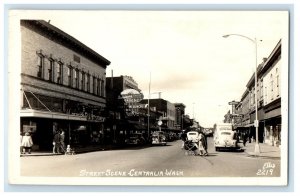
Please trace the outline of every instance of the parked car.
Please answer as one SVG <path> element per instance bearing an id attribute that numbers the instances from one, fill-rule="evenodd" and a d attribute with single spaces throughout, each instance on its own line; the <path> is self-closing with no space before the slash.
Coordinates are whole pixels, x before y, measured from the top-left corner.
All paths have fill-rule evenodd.
<path id="1" fill-rule="evenodd" d="M 166 137 L 164 133 L 165 132 L 159 131 L 157 131 L 153 133 L 152 136 L 152 144 L 157 145 L 165 145 L 167 144 Z"/>
<path id="2" fill-rule="evenodd" d="M 237 137 L 237 133 L 234 131 L 229 130 L 226 130 L 222 131 L 218 131 L 216 134 L 215 132 L 214 141 L 215 150 L 218 151 L 221 149 L 239 149 Z"/>
<path id="3" fill-rule="evenodd" d="M 141 133 L 133 133 L 135 134 L 131 134 L 125 141 L 126 144 L 133 145 L 142 145 L 146 143 L 145 139 Z"/>

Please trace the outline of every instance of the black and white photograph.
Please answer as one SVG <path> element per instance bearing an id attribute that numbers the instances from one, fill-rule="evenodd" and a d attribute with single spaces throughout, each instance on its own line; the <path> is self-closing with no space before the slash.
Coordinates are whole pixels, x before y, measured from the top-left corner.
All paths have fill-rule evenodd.
<path id="1" fill-rule="evenodd" d="M 13 184 L 52 185 L 218 185 L 286 186 L 288 182 L 288 127 L 289 11 L 263 10 L 223 10 L 219 11 L 209 10 L 9 10 L 9 46 L 8 51 L 9 107 L 9 182 Z"/>

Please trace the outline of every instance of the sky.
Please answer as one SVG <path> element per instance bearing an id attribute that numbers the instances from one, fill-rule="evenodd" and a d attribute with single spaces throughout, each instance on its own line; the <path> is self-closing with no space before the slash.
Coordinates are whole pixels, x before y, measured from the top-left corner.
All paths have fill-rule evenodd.
<path id="1" fill-rule="evenodd" d="M 228 34 L 240 34 L 258 40 L 257 60 L 259 64 L 264 57 L 268 57 L 280 39 L 287 42 L 288 25 L 287 12 L 263 11 L 47 11 L 24 11 L 19 17 L 24 18 L 50 20 L 50 23 L 77 39 L 107 59 L 111 62 L 106 71 L 107 77 L 111 76 L 111 69 L 114 76 L 125 75 L 132 76 L 137 83 L 146 98 L 148 98 L 149 84 L 151 79 L 150 90 L 152 98 L 158 98 L 157 92 L 161 92 L 161 97 L 173 103 L 182 103 L 186 105 L 186 114 L 195 119 L 204 127 L 212 127 L 214 123 L 222 121 L 226 112 L 232 107 L 227 104 L 233 100 L 239 101 L 246 89 L 246 85 L 254 71 L 255 61 L 255 44 L 249 40 L 239 36 L 231 36 L 225 39 L 221 36 Z"/>

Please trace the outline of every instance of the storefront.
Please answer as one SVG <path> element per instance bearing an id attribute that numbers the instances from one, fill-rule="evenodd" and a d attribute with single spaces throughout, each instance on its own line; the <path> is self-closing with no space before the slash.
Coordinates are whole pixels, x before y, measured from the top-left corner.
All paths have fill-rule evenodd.
<path id="1" fill-rule="evenodd" d="M 96 143 L 100 144 L 103 140 L 103 133 L 104 125 L 103 127 L 104 120 L 88 120 L 86 116 L 75 115 L 71 115 L 60 113 L 51 112 L 34 110 L 30 109 L 26 109 L 21 111 L 21 128 L 20 126 L 21 133 L 31 132 L 34 145 L 32 150 L 39 151 L 52 151 L 53 147 L 53 138 L 56 131 L 65 132 L 65 143 L 66 145 L 70 144 L 71 146 L 79 148 L 84 147 L 91 144 Z"/>

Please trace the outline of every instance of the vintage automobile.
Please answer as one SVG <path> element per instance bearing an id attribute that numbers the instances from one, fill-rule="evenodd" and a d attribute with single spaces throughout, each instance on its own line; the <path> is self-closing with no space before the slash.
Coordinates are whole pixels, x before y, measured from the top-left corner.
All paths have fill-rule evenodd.
<path id="1" fill-rule="evenodd" d="M 145 140 L 145 139 L 141 133 L 133 133 L 135 134 L 131 134 L 125 141 L 126 144 L 131 145 L 142 145 L 146 143 Z"/>
<path id="2" fill-rule="evenodd" d="M 198 142 L 199 140 L 199 133 L 196 131 L 189 131 L 187 134 L 187 140 L 189 140 L 193 142 Z"/>
<path id="3" fill-rule="evenodd" d="M 152 137 L 152 144 L 155 145 L 165 145 L 167 144 L 166 137 L 164 133 L 165 132 L 159 131 L 155 131 L 157 132 L 153 132 Z"/>
<path id="4" fill-rule="evenodd" d="M 218 151 L 221 149 L 232 149 L 234 150 L 239 149 L 237 138 L 237 134 L 236 131 L 226 130 L 222 130 L 224 131 L 218 131 L 216 134 L 215 132 L 214 141 L 215 150 Z"/>

